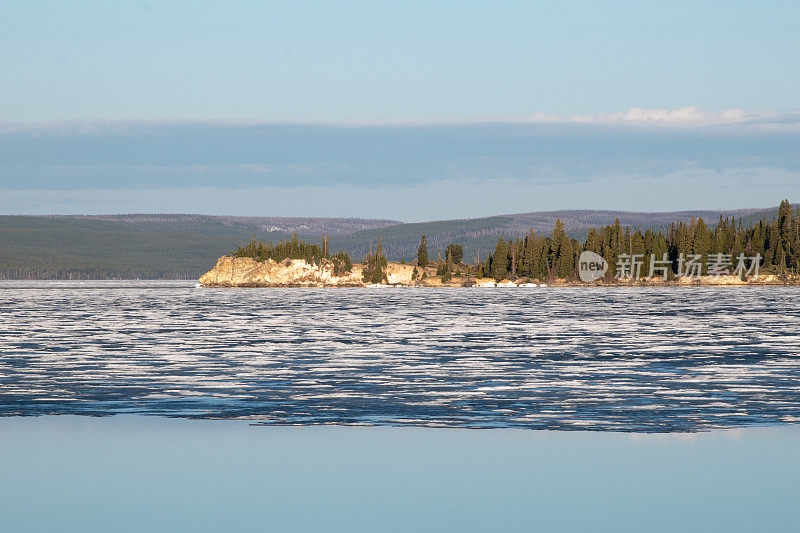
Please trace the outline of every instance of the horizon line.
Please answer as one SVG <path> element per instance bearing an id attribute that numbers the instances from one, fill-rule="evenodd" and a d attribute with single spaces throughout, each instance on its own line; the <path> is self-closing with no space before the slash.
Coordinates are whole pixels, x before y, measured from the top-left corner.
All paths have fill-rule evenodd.
<path id="1" fill-rule="evenodd" d="M 79 118 L 38 121 L 8 121 L 0 119 L 0 134 L 31 133 L 43 133 L 80 134 L 97 133 L 101 130 L 135 126 L 205 125 L 253 127 L 257 126 L 328 126 L 332 127 L 435 126 L 501 124 L 530 125 L 586 125 L 632 127 L 651 127 L 672 129 L 738 125 L 774 128 L 800 129 L 800 110 L 781 112 L 774 110 L 760 110 L 750 111 L 734 108 L 721 111 L 703 111 L 694 106 L 686 106 L 675 109 L 631 107 L 627 110 L 609 113 L 577 114 L 564 114 L 535 111 L 527 114 L 492 116 L 412 118 L 404 119 L 260 119 L 238 118 L 225 119 L 183 118 L 111 118 L 89 119 Z"/>
<path id="2" fill-rule="evenodd" d="M 771 206 L 720 209 L 708 208 L 659 211 L 645 211 L 602 209 L 560 209 L 541 211 L 533 211 L 510 213 L 501 213 L 485 216 L 444 219 L 436 219 L 412 222 L 394 219 L 351 216 L 306 216 L 300 215 L 288 216 L 252 215 L 160 212 L 95 213 L 65 214 L 54 213 L 44 214 L 10 214 L 0 213 L 0 216 L 8 217 L 71 218 L 94 217 L 174 216 L 255 219 L 259 218 L 288 220 L 295 219 L 324 220 L 328 219 L 341 220 L 356 220 L 394 222 L 398 225 L 405 224 L 423 224 L 437 222 L 451 222 L 484 219 L 507 216 L 533 215 L 563 213 L 578 213 L 582 212 L 599 213 L 619 213 L 649 215 L 691 214 L 699 212 L 708 212 L 716 214 L 735 212 L 747 212 L 746 215 L 777 208 L 779 202 Z M 800 208 L 800 203 L 789 202 L 792 207 Z"/>

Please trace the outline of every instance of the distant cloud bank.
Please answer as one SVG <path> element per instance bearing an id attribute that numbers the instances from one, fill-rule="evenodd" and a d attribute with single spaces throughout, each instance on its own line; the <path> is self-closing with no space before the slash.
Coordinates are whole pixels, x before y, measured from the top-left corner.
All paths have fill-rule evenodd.
<path id="1" fill-rule="evenodd" d="M 531 122 L 552 123 L 576 123 L 622 125 L 668 126 L 673 127 L 678 126 L 691 127 L 730 124 L 769 124 L 782 125 L 791 124 L 795 126 L 800 125 L 800 115 L 783 114 L 772 111 L 746 111 L 739 109 L 731 109 L 719 112 L 698 110 L 696 107 L 690 106 L 672 110 L 668 109 L 654 109 L 632 108 L 627 111 L 612 113 L 604 113 L 589 115 L 551 115 L 544 113 L 533 113 L 528 117 Z"/>
<path id="2" fill-rule="evenodd" d="M 684 209 L 761 207 L 777 203 L 784 195 L 800 201 L 800 114 L 732 109 L 718 112 L 686 107 L 678 109 L 640 109 L 591 115 L 561 115 L 538 113 L 514 117 L 404 121 L 289 123 L 249 121 L 80 121 L 0 124 L 0 213 L 111 213 L 131 211 L 291 216 L 363 216 L 409 220 L 435 219 L 554 209 L 583 208 L 662 211 Z"/>
<path id="3" fill-rule="evenodd" d="M 300 121 L 290 122 L 251 120 L 105 120 L 67 120 L 43 122 L 12 122 L 0 120 L 0 135 L 26 134 L 39 135 L 86 135 L 135 133 L 154 127 L 184 126 L 211 127 L 245 127 L 282 125 L 333 126 L 467 125 L 472 124 L 589 124 L 627 126 L 697 127 L 723 125 L 771 126 L 800 129 L 800 112 L 782 113 L 775 111 L 748 111 L 740 109 L 731 109 L 720 111 L 704 111 L 691 106 L 674 109 L 632 107 L 626 111 L 590 114 L 556 114 L 537 111 L 526 115 L 487 117 L 373 120 L 333 121 Z"/>

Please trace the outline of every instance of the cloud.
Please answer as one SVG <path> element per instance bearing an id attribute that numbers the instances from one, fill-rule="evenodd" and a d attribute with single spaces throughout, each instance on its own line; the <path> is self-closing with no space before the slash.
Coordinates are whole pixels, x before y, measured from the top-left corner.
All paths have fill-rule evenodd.
<path id="1" fill-rule="evenodd" d="M 742 125 L 757 128 L 776 128 L 784 130 L 800 130 L 800 112 L 781 113 L 773 110 L 749 111 L 736 108 L 720 111 L 703 111 L 692 105 L 675 109 L 658 108 L 650 109 L 635 107 L 620 112 L 588 114 L 555 114 L 538 111 L 523 115 L 477 117 L 334 121 L 292 121 L 236 120 L 83 120 L 36 122 L 29 123 L 0 121 L 0 135 L 11 135 L 18 134 L 64 136 L 142 133 L 151 128 L 176 126 L 187 127 L 238 127 L 284 125 L 355 126 L 395 126 L 477 124 L 589 124 L 613 126 L 687 128 L 732 125 Z"/>
<path id="2" fill-rule="evenodd" d="M 725 125 L 780 126 L 791 128 L 800 128 L 800 113 L 780 113 L 776 111 L 748 111 L 736 108 L 720 111 L 702 111 L 693 106 L 687 106 L 676 109 L 657 108 L 649 109 L 634 107 L 628 110 L 611 113 L 581 114 L 555 114 L 537 111 L 526 115 L 503 117 L 488 117 L 472 119 L 457 119 L 440 123 L 512 123 L 535 124 L 589 124 L 614 126 L 679 127 L 690 128 Z M 432 120 L 427 122 L 434 124 L 438 121 Z"/>
<path id="3" fill-rule="evenodd" d="M 225 215 L 349 217 L 381 218 L 408 221 L 467 218 L 502 214 L 565 209 L 603 209 L 658 212 L 682 210 L 752 208 L 774 206 L 784 197 L 796 202 L 800 196 L 800 173 L 773 168 L 754 168 L 720 170 L 679 170 L 660 177 L 643 174 L 612 173 L 594 176 L 580 183 L 571 183 L 548 179 L 478 179 L 444 180 L 422 183 L 373 186 L 355 185 L 305 185 L 232 188 L 210 187 L 134 189 L 34 190 L 3 191 L 0 214 L 195 213 Z"/>
<path id="4" fill-rule="evenodd" d="M 593 115 L 573 115 L 567 120 L 574 123 L 645 125 L 679 126 L 701 126 L 727 124 L 741 124 L 757 120 L 765 122 L 779 118 L 779 114 L 772 111 L 744 111 L 740 109 L 731 109 L 719 112 L 699 110 L 693 106 L 671 110 L 667 109 L 654 109 L 632 108 L 627 111 L 612 113 L 604 113 Z"/>
<path id="5" fill-rule="evenodd" d="M 672 110 L 634 108 L 624 112 L 589 115 L 556 115 L 539 113 L 500 121 L 430 122 L 422 125 L 288 124 L 249 122 L 130 121 L 57 123 L 1 126 L 0 143 L 0 213 L 106 213 L 144 211 L 278 215 L 363 216 L 409 220 L 469 217 L 507 212 L 576 208 L 647 210 L 755 207 L 774 204 L 784 197 L 800 198 L 800 115 L 734 110 L 711 112 L 689 107 Z"/>

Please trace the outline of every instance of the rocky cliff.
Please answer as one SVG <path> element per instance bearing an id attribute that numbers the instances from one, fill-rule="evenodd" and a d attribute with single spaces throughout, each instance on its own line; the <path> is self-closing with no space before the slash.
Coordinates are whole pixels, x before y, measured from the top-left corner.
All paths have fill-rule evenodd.
<path id="1" fill-rule="evenodd" d="M 200 278 L 200 283 L 206 286 L 228 287 L 232 286 L 253 287 L 310 286 L 314 287 L 329 286 L 363 286 L 361 265 L 354 264 L 351 272 L 338 276 L 334 275 L 332 262 L 328 261 L 318 265 L 310 264 L 303 260 L 287 260 L 280 262 L 270 260 L 259 262 L 249 258 L 223 256 L 218 261 L 215 267 Z M 387 270 L 389 284 L 410 284 L 414 266 L 395 263 L 389 263 Z"/>

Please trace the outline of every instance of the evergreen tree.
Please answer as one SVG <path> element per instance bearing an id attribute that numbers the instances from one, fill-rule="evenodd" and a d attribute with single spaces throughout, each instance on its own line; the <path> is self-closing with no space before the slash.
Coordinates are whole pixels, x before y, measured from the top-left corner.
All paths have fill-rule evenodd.
<path id="1" fill-rule="evenodd" d="M 559 278 L 569 279 L 573 277 L 575 265 L 575 261 L 574 246 L 570 238 L 564 238 L 564 239 L 560 248 L 560 254 L 558 259 L 557 270 Z"/>
<path id="2" fill-rule="evenodd" d="M 376 252 L 373 254 L 371 249 L 365 260 L 362 272 L 362 277 L 364 282 L 374 284 L 388 282 L 388 278 L 386 272 L 387 261 L 382 251 L 382 243 L 379 237 L 377 245 Z"/>
<path id="3" fill-rule="evenodd" d="M 602 250 L 602 242 L 600 237 L 596 229 L 592 227 L 589 229 L 586 240 L 585 249 L 591 251 L 595 253 L 600 254 Z"/>
<path id="4" fill-rule="evenodd" d="M 456 264 L 461 263 L 463 256 L 463 248 L 461 245 L 457 245 L 452 243 L 447 246 L 446 251 L 446 255 L 448 252 L 451 256 L 453 263 Z"/>
<path id="5" fill-rule="evenodd" d="M 532 277 L 536 276 L 536 253 L 537 243 L 535 242 L 537 238 L 532 229 L 525 238 L 523 246 L 522 265 L 521 274 L 528 277 Z"/>
<path id="6" fill-rule="evenodd" d="M 492 277 L 492 271 L 493 257 L 490 253 L 483 264 L 479 270 L 479 277 Z"/>
<path id="7" fill-rule="evenodd" d="M 500 280 L 504 279 L 508 273 L 508 254 L 506 242 L 501 238 L 500 238 L 495 249 L 495 252 L 492 258 L 491 265 L 491 277 Z"/>
<path id="8" fill-rule="evenodd" d="M 778 266 L 781 270 L 788 268 L 792 268 L 793 259 L 795 255 L 797 244 L 797 235 L 794 229 L 793 215 L 791 205 L 785 198 L 779 206 L 777 225 L 778 236 L 777 241 L 777 247 L 780 251 L 780 260 Z"/>
<path id="9" fill-rule="evenodd" d="M 429 263 L 428 254 L 428 250 L 426 236 L 422 234 L 421 242 L 418 248 L 417 253 L 417 265 L 422 268 L 427 267 Z"/>
<path id="10" fill-rule="evenodd" d="M 692 248 L 692 253 L 699 255 L 702 266 L 703 273 L 705 273 L 706 265 L 708 261 L 708 254 L 710 253 L 712 246 L 712 240 L 705 223 L 703 219 L 699 218 L 694 227 L 694 236 Z"/>
<path id="11" fill-rule="evenodd" d="M 516 260 L 517 256 L 516 251 L 517 247 L 513 244 L 511 247 L 511 259 L 510 263 L 511 267 L 511 279 L 516 279 L 516 273 L 517 275 L 516 266 Z"/>
<path id="12" fill-rule="evenodd" d="M 288 259 L 302 259 L 311 264 L 320 264 L 325 257 L 323 251 L 325 244 L 304 243 L 295 232 L 291 239 L 275 244 L 271 242 L 267 244 L 262 241 L 257 241 L 254 234 L 251 242 L 246 245 L 240 245 L 237 250 L 229 252 L 233 257 L 248 257 L 258 261 L 266 261 L 270 259 L 279 262 Z"/>
<path id="13" fill-rule="evenodd" d="M 560 219 L 557 219 L 552 233 L 550 266 L 555 275 L 559 278 L 569 278 L 573 276 L 575 263 L 574 250 L 575 248 L 571 240 L 566 234 L 564 226 Z"/>
<path id="14" fill-rule="evenodd" d="M 560 219 L 557 219 L 552 233 L 551 250 L 551 258 L 550 265 L 556 265 L 561 253 L 561 248 L 566 237 L 565 229 L 563 224 Z"/>
<path id="15" fill-rule="evenodd" d="M 330 258 L 329 249 L 329 239 L 327 235 L 323 235 L 322 244 L 322 253 L 323 257 L 328 258 Z"/>
<path id="16" fill-rule="evenodd" d="M 454 269 L 454 265 L 452 255 L 449 246 L 446 250 L 446 263 L 439 268 L 443 271 L 440 273 L 442 282 L 447 282 L 452 278 L 452 274 Z"/>
<path id="17" fill-rule="evenodd" d="M 340 252 L 335 255 L 332 260 L 334 266 L 333 271 L 334 276 L 340 276 L 344 274 L 352 271 L 352 262 L 348 253 L 344 250 L 340 250 Z"/>

